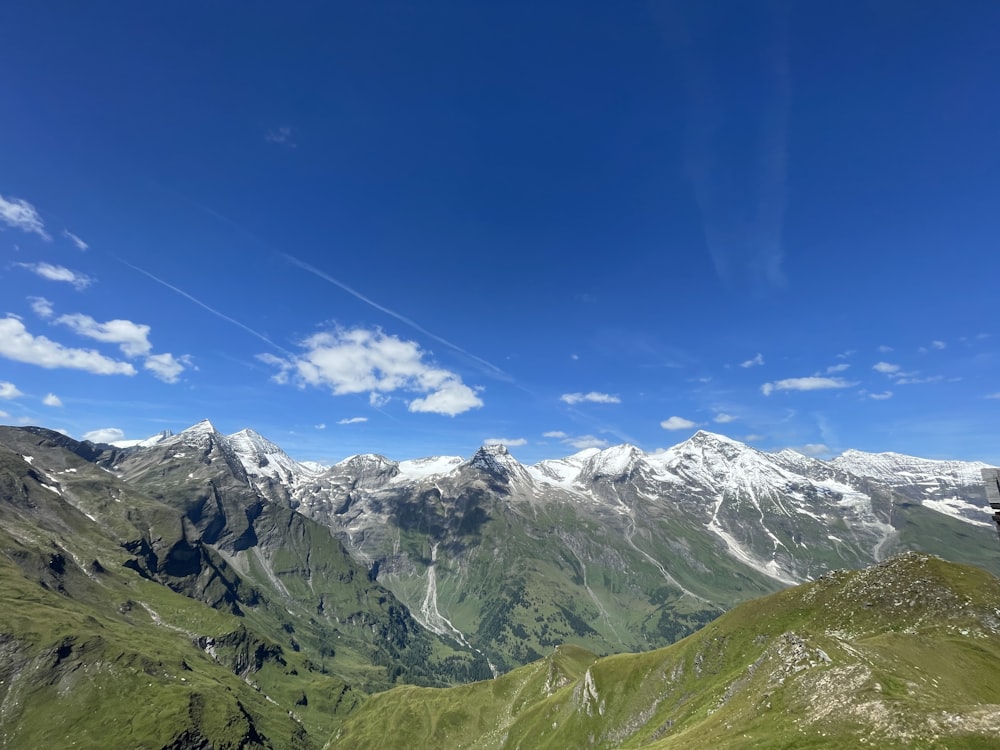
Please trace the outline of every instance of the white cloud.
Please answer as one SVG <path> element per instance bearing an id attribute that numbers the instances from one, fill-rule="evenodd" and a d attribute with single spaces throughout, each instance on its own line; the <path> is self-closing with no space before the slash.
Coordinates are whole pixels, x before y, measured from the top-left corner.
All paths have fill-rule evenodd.
<path id="1" fill-rule="evenodd" d="M 281 383 L 294 379 L 299 386 L 328 387 L 334 395 L 369 392 L 372 405 L 385 404 L 386 394 L 402 391 L 426 394 L 407 403 L 410 412 L 429 412 L 453 416 L 484 405 L 478 394 L 479 390 L 465 385 L 457 374 L 425 362 L 425 353 L 417 343 L 385 334 L 379 329 L 369 330 L 361 328 L 339 329 L 314 334 L 301 343 L 307 352 L 283 359 L 270 354 L 258 355 L 258 359 L 280 369 L 274 379 Z"/>
<path id="2" fill-rule="evenodd" d="M 880 400 L 887 400 L 893 396 L 893 392 L 889 391 L 886 391 L 881 393 L 872 393 L 868 394 L 871 399 Z"/>
<path id="3" fill-rule="evenodd" d="M 52 303 L 44 297 L 28 297 L 28 300 L 34 313 L 42 318 L 50 318 L 53 314 L 54 309 Z"/>
<path id="4" fill-rule="evenodd" d="M 414 399 L 408 403 L 408 408 L 411 412 L 434 413 L 453 416 L 483 405 L 483 401 L 477 396 L 477 391 L 456 380 L 446 383 L 437 390 L 424 397 Z"/>
<path id="5" fill-rule="evenodd" d="M 80 237 L 69 231 L 64 229 L 62 235 L 70 240 L 77 248 L 82 251 L 89 249 L 89 245 L 83 240 Z"/>
<path id="6" fill-rule="evenodd" d="M 746 442 L 754 442 L 762 440 L 766 437 L 758 434 L 748 434 L 742 439 Z"/>
<path id="7" fill-rule="evenodd" d="M 881 361 L 873 365 L 872 369 L 878 372 L 886 374 L 890 374 L 898 372 L 900 369 L 899 365 Z"/>
<path id="8" fill-rule="evenodd" d="M 787 390 L 792 391 L 805 391 L 846 388 L 856 385 L 841 378 L 811 376 L 811 377 L 790 378 L 772 382 L 764 383 L 761 387 L 761 391 L 766 397 L 775 391 Z"/>
<path id="9" fill-rule="evenodd" d="M 719 413 L 715 415 L 714 419 L 715 423 L 724 424 L 730 423 L 739 419 L 736 416 L 725 413 Z"/>
<path id="10" fill-rule="evenodd" d="M 591 435 L 582 435 L 584 436 L 569 437 L 563 440 L 564 443 L 573 447 L 580 451 L 588 448 L 604 448 L 608 446 L 608 441 L 596 437 Z"/>
<path id="11" fill-rule="evenodd" d="M 947 348 L 946 342 L 938 340 L 931 341 L 931 347 L 939 350 L 943 350 Z"/>
<path id="12" fill-rule="evenodd" d="M 5 419 L 10 417 L 10 415 L 7 411 L 0 410 L 0 418 Z"/>
<path id="13" fill-rule="evenodd" d="M 359 423 L 363 423 L 368 421 L 368 417 L 353 417 L 339 420 L 337 424 L 344 425 L 354 424 Z"/>
<path id="14" fill-rule="evenodd" d="M 846 359 L 856 353 L 856 350 L 847 350 L 843 352 L 836 355 L 835 354 L 836 358 L 842 359 Z"/>
<path id="15" fill-rule="evenodd" d="M 42 401 L 45 406 L 54 407 L 62 407 L 63 403 L 59 397 L 52 393 L 48 393 L 43 399 Z"/>
<path id="16" fill-rule="evenodd" d="M 998 393 L 989 394 L 984 398 L 991 399 L 1000 399 L 1000 392 L 996 392 Z M 0 384 L 1 388 L 3 384 Z"/>
<path id="17" fill-rule="evenodd" d="M 850 364 L 846 363 L 843 363 L 830 366 L 826 370 L 826 374 L 831 374 L 845 371 L 850 368 Z"/>
<path id="18" fill-rule="evenodd" d="M 0 381 L 0 399 L 14 399 L 24 395 L 13 383 L 5 381 Z"/>
<path id="19" fill-rule="evenodd" d="M 756 356 L 751 359 L 745 361 L 740 364 L 740 367 L 744 368 L 748 368 L 756 366 L 761 366 L 765 364 L 764 359 L 762 353 L 757 353 Z"/>
<path id="20" fill-rule="evenodd" d="M 124 440 L 125 434 L 121 429 L 115 428 L 100 428 L 83 434 L 82 439 L 94 443 L 111 443 L 115 441 Z"/>
<path id="21" fill-rule="evenodd" d="M 321 423 L 314 425 L 314 429 L 319 430 L 325 430 L 326 428 L 326 424 L 324 423 Z M 349 423 L 349 420 L 342 420 L 341 423 Z"/>
<path id="22" fill-rule="evenodd" d="M 72 270 L 62 266 L 43 262 L 39 263 L 19 263 L 15 265 L 28 269 L 39 276 L 48 280 L 69 283 L 79 291 L 84 289 L 91 284 L 93 280 L 84 274 Z"/>
<path id="23" fill-rule="evenodd" d="M 543 433 L 543 437 L 555 439 L 564 439 L 569 437 L 568 434 L 562 431 L 550 431 Z M 1000 398 L 1000 393 L 996 397 Z"/>
<path id="24" fill-rule="evenodd" d="M 43 336 L 35 336 L 28 332 L 21 321 L 14 317 L 9 316 L 0 320 L 0 355 L 9 359 L 36 365 L 49 369 L 62 368 L 79 369 L 95 374 L 107 375 L 114 374 L 133 375 L 137 372 L 130 363 L 114 360 L 94 350 L 68 348 Z"/>
<path id="25" fill-rule="evenodd" d="M 824 444 L 806 444 L 804 445 L 791 447 L 791 450 L 793 450 L 804 455 L 812 457 L 818 457 L 831 454 L 832 452 L 830 448 Z"/>
<path id="26" fill-rule="evenodd" d="M 583 402 L 610 404 L 618 404 L 622 402 L 619 396 L 598 392 L 591 392 L 587 393 L 568 393 L 560 396 L 560 400 L 568 404 L 572 405 Z"/>
<path id="27" fill-rule="evenodd" d="M 893 347 L 886 345 L 879 345 L 877 348 L 880 353 L 888 353 L 894 351 Z"/>
<path id="28" fill-rule="evenodd" d="M 510 439 L 506 438 L 489 438 L 483 441 L 483 445 L 489 446 L 502 445 L 509 447 L 517 447 L 526 445 L 528 441 L 523 438 Z"/>
<path id="29" fill-rule="evenodd" d="M 369 401 L 370 405 L 376 408 L 379 408 L 388 404 L 392 399 L 388 396 L 374 392 L 369 394 Z"/>
<path id="30" fill-rule="evenodd" d="M 687 419 L 677 416 L 671 416 L 671 417 L 661 422 L 660 425 L 664 430 L 674 430 L 689 429 L 697 426 L 697 423 Z"/>
<path id="31" fill-rule="evenodd" d="M 131 321 L 118 319 L 100 323 L 90 316 L 78 313 L 59 316 L 55 322 L 67 326 L 80 335 L 103 342 L 118 344 L 122 352 L 129 358 L 148 354 L 152 348 L 148 338 L 150 331 L 150 325 L 135 323 Z"/>
<path id="32" fill-rule="evenodd" d="M 166 383 L 176 383 L 183 372 L 192 365 L 191 358 L 187 355 L 176 357 L 170 353 L 162 353 L 146 357 L 143 364 L 144 368 L 152 372 L 154 376 Z"/>
<path id="33" fill-rule="evenodd" d="M 15 198 L 7 199 L 0 195 L 0 220 L 10 226 L 28 233 L 34 233 L 46 240 L 51 240 L 50 236 L 45 232 L 42 220 L 34 206 L 23 200 Z"/>

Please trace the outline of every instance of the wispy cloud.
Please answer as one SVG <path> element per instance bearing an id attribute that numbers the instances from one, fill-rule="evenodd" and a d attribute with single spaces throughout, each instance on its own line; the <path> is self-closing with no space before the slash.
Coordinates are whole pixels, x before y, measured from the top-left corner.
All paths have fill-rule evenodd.
<path id="1" fill-rule="evenodd" d="M 43 222 L 35 207 L 23 199 L 13 198 L 8 199 L 0 194 L 0 220 L 11 227 L 19 229 L 27 233 L 33 233 L 46 240 L 52 240 L 45 230 Z"/>
<path id="2" fill-rule="evenodd" d="M 891 374 L 899 372 L 900 368 L 899 364 L 894 364 L 882 361 L 881 361 L 873 365 L 872 369 L 883 374 Z"/>
<path id="3" fill-rule="evenodd" d="M 409 326 L 420 333 L 458 352 L 483 366 L 490 374 L 499 379 L 507 381 L 511 380 L 510 376 L 500 368 L 485 360 L 469 352 L 444 338 L 429 331 L 411 319 L 392 310 L 378 303 L 337 279 L 317 268 L 287 253 L 279 253 L 286 261 L 336 286 L 357 299 Z"/>
<path id="4" fill-rule="evenodd" d="M 94 350 L 68 348 L 43 336 L 35 336 L 28 332 L 19 318 L 9 316 L 0 320 L 0 356 L 49 369 L 63 368 L 84 370 L 93 374 L 109 375 L 113 374 L 132 375 L 136 374 L 136 370 L 130 363 L 114 360 Z"/>
<path id="5" fill-rule="evenodd" d="M 1000 399 L 1000 392 L 996 392 L 996 393 L 989 394 L 984 398 L 991 399 Z M 3 384 L 0 384 L 1 389 Z"/>
<path id="6" fill-rule="evenodd" d="M 80 237 L 69 231 L 64 229 L 62 235 L 68 239 L 81 251 L 85 251 L 89 249 L 89 245 L 82 239 Z"/>
<path id="7" fill-rule="evenodd" d="M 893 347 L 886 345 L 879 345 L 877 348 L 880 353 L 889 353 L 894 351 Z"/>
<path id="8" fill-rule="evenodd" d="M 595 392 L 585 393 L 569 393 L 560 395 L 560 400 L 568 404 L 573 405 L 584 402 L 606 404 L 621 404 L 621 399 L 617 395 Z"/>
<path id="9" fill-rule="evenodd" d="M 568 437 L 562 440 L 562 442 L 578 450 L 582 450 L 590 448 L 605 448 L 609 445 L 608 441 L 589 434 L 588 435 L 574 436 Z"/>
<path id="10" fill-rule="evenodd" d="M 48 280 L 68 283 L 78 290 L 82 290 L 89 286 L 93 281 L 91 277 L 65 267 L 44 262 L 38 263 L 17 263 L 16 265 L 31 271 L 37 275 Z"/>
<path id="11" fill-rule="evenodd" d="M 923 353 L 928 353 L 931 349 L 938 350 L 943 350 L 947 348 L 946 342 L 939 340 L 933 340 L 929 346 L 922 346 L 918 348 L 918 352 Z"/>
<path id="12" fill-rule="evenodd" d="M 34 313 L 40 317 L 46 319 L 51 317 L 54 313 L 54 309 L 52 304 L 48 299 L 41 297 L 29 297 L 28 300 Z"/>
<path id="13" fill-rule="evenodd" d="M 458 375 L 428 362 L 418 343 L 386 334 L 378 329 L 369 330 L 361 328 L 346 329 L 339 328 L 310 336 L 301 344 L 306 353 L 282 358 L 267 354 L 258 355 L 258 359 L 279 369 L 275 379 L 279 383 L 294 381 L 301 386 L 328 387 L 335 396 L 368 392 L 379 397 L 399 391 L 424 394 L 407 402 L 410 412 L 429 412 L 453 416 L 484 405 L 478 394 L 482 389 L 466 386 Z"/>
<path id="14" fill-rule="evenodd" d="M 879 393 L 869 393 L 869 398 L 876 400 L 886 400 L 892 398 L 894 392 L 890 391 L 886 391 Z"/>
<path id="15" fill-rule="evenodd" d="M 816 443 L 809 443 L 803 445 L 790 447 L 790 449 L 806 456 L 818 458 L 831 455 L 833 451 L 826 444 Z"/>
<path id="16" fill-rule="evenodd" d="M 369 418 L 360 416 L 359 417 L 345 418 L 338 421 L 337 424 L 342 425 L 346 425 L 362 423 L 367 422 Z M 317 426 L 318 430 L 325 428 L 325 424 L 321 427 Z"/>
<path id="17" fill-rule="evenodd" d="M 180 295 L 219 318 L 230 323 L 287 355 L 291 355 L 291 352 L 277 344 L 264 335 L 235 319 L 211 307 L 192 295 L 143 269 L 119 258 L 115 258 L 121 263 L 161 285 Z"/>
<path id="18" fill-rule="evenodd" d="M 51 407 L 62 407 L 63 403 L 59 397 L 53 393 L 49 393 L 42 399 L 42 403 L 46 406 Z"/>
<path id="19" fill-rule="evenodd" d="M 554 439 L 564 439 L 569 437 L 568 434 L 562 431 L 549 431 L 543 433 L 543 437 Z M 990 396 L 990 398 L 995 397 L 1000 398 L 1000 394 L 996 394 L 995 396 Z"/>
<path id="20" fill-rule="evenodd" d="M 841 363 L 830 366 L 826 368 L 826 373 L 831 374 L 843 372 L 850 368 L 850 364 L 846 363 Z"/>
<path id="21" fill-rule="evenodd" d="M 738 420 L 738 417 L 727 413 L 719 413 L 714 416 L 713 421 L 719 424 L 727 424 Z"/>
<path id="22" fill-rule="evenodd" d="M 288 148 L 296 148 L 297 144 L 294 137 L 294 133 L 292 128 L 288 126 L 283 126 L 268 131 L 265 135 L 265 140 L 268 142 L 278 144 Z"/>
<path id="23" fill-rule="evenodd" d="M 756 356 L 741 363 L 740 362 L 740 367 L 744 368 L 748 368 L 756 366 L 763 366 L 765 363 L 762 353 L 757 353 Z"/>
<path id="24" fill-rule="evenodd" d="M 661 421 L 660 425 L 663 429 L 671 431 L 685 429 L 690 429 L 699 425 L 695 422 L 679 416 L 672 416 L 665 420 Z"/>
<path id="25" fill-rule="evenodd" d="M 825 377 L 811 376 L 809 377 L 791 378 L 765 383 L 761 387 L 761 391 L 765 396 L 769 396 L 775 391 L 807 391 L 846 388 L 857 384 L 838 377 Z"/>
<path id="26" fill-rule="evenodd" d="M 787 187 L 788 125 L 791 96 L 786 22 L 779 12 L 766 17 L 769 34 L 766 57 L 727 57 L 725 63 L 706 57 L 698 35 L 713 33 L 687 16 L 670 20 L 671 34 L 679 50 L 682 76 L 688 91 L 688 115 L 684 161 L 701 215 L 706 245 L 718 276 L 724 280 L 746 283 L 761 290 L 785 284 L 783 234 Z M 736 80 L 758 82 L 753 92 L 755 116 L 747 129 L 751 134 L 742 159 L 729 158 L 726 123 L 730 116 L 727 100 L 719 93 Z M 747 80 L 746 68 L 754 70 Z"/>
<path id="27" fill-rule="evenodd" d="M 529 442 L 524 438 L 488 438 L 483 441 L 483 445 L 490 446 L 503 445 L 509 448 L 512 447 L 518 447 L 526 445 Z"/>
<path id="28" fill-rule="evenodd" d="M 920 376 L 916 373 L 907 373 L 902 376 L 895 379 L 893 382 L 896 385 L 926 384 L 943 382 L 945 378 L 941 375 L 929 376 Z"/>
<path id="29" fill-rule="evenodd" d="M 20 397 L 24 395 L 14 384 L 8 381 L 0 381 L 0 399 L 11 400 Z"/>

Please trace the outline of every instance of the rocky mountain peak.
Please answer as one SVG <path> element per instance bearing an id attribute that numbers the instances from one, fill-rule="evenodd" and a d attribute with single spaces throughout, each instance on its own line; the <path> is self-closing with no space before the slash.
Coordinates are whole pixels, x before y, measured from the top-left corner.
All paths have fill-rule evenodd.
<path id="1" fill-rule="evenodd" d="M 505 445 L 497 444 L 495 445 L 484 445 L 480 447 L 468 462 L 469 466 L 489 475 L 494 478 L 503 482 L 508 483 L 515 479 L 531 482 L 530 478 L 524 467 L 512 456 Z"/>

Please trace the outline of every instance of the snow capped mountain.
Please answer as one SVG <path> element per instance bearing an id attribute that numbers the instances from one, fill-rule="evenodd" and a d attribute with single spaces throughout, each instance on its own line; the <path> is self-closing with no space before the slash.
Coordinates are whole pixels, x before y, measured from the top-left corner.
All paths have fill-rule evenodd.
<path id="1" fill-rule="evenodd" d="M 527 470 L 538 484 L 552 484 L 568 489 L 572 489 L 586 462 L 601 451 L 596 448 L 588 448 L 562 459 L 547 459 L 528 467 Z"/>
<path id="2" fill-rule="evenodd" d="M 924 482 L 931 478 L 946 479 L 961 485 L 970 485 L 981 481 L 981 468 L 991 468 L 988 464 L 977 462 L 925 459 L 892 452 L 876 453 L 869 453 L 856 450 L 848 450 L 830 462 L 834 465 L 856 474 L 873 478 L 893 486 L 901 486 L 918 482 Z"/>
<path id="3" fill-rule="evenodd" d="M 455 470 L 466 461 L 460 456 L 436 456 L 402 461 L 398 464 L 399 472 L 397 476 L 397 481 L 417 481 L 433 477 L 448 475 Z"/>
<path id="4" fill-rule="evenodd" d="M 150 447 L 159 443 L 168 438 L 174 436 L 171 430 L 165 430 L 148 438 L 139 440 L 129 440 L 111 441 L 110 444 L 115 447 L 120 448 L 145 447 Z"/>
<path id="5" fill-rule="evenodd" d="M 993 543 L 978 464 L 925 461 L 908 457 L 850 452 L 830 463 L 789 451 L 768 453 L 722 435 L 701 431 L 671 448 L 650 455 L 628 443 L 524 466 L 502 445 L 482 446 L 470 457 L 442 456 L 396 461 L 379 454 L 355 454 L 319 472 L 290 458 L 276 445 L 250 429 L 222 437 L 207 420 L 152 444 L 107 453 L 120 479 L 142 478 L 148 489 L 182 498 L 195 509 L 202 531 L 213 535 L 220 522 L 217 493 L 241 502 L 223 513 L 230 535 L 217 541 L 223 551 L 238 551 L 245 544 L 243 507 L 261 513 L 269 502 L 326 526 L 373 578 L 390 588 L 423 621 L 487 651 L 494 662 L 521 663 L 531 655 L 516 650 L 527 632 L 537 653 L 566 637 L 634 650 L 674 640 L 735 602 L 844 567 L 863 567 L 907 548 L 959 557 L 970 539 Z M 485 620 L 466 592 L 489 598 L 491 615 Z M 539 620 L 535 602 L 558 602 L 551 614 Z"/>
<path id="6" fill-rule="evenodd" d="M 867 477 L 886 485 L 928 508 L 976 525 L 990 526 L 990 510 L 986 502 L 981 470 L 990 466 L 981 462 L 924 459 L 892 452 L 876 453 L 848 450 L 830 462 L 832 466 L 859 476 Z"/>
<path id="7" fill-rule="evenodd" d="M 334 465 L 326 471 L 327 475 L 346 477 L 350 478 L 353 487 L 364 487 L 373 488 L 382 486 L 391 480 L 399 474 L 399 464 L 379 454 L 359 454 L 348 458 Z"/>
<path id="8" fill-rule="evenodd" d="M 635 446 L 628 444 L 622 444 L 602 450 L 591 456 L 584 462 L 577 480 L 583 482 L 593 482 L 601 479 L 616 480 L 626 479 L 645 465 L 645 454 Z"/>
<path id="9" fill-rule="evenodd" d="M 278 446 L 253 430 L 248 428 L 226 437 L 229 445 L 249 476 L 269 478 L 292 484 L 317 473 L 310 467 L 291 458 Z"/>

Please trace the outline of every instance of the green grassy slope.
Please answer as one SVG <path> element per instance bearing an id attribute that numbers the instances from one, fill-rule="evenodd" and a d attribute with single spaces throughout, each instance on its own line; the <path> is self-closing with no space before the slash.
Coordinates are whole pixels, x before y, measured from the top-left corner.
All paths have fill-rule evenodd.
<path id="1" fill-rule="evenodd" d="M 677 644 L 650 653 L 616 655 L 591 662 L 577 650 L 572 669 L 552 672 L 565 650 L 492 681 L 444 690 L 406 688 L 375 695 L 345 721 L 327 748 L 620 748 L 963 747 L 990 747 L 1000 726 L 1000 582 L 985 571 L 911 553 L 862 571 L 831 573 L 820 580 L 743 604 Z"/>
<path id="2" fill-rule="evenodd" d="M 0 747 L 59 747 L 75 743 L 79 747 L 312 747 L 321 744 L 366 691 L 382 689 L 410 676 L 427 684 L 448 684 L 469 677 L 468 664 L 484 662 L 471 676 L 489 674 L 483 659 L 459 652 L 419 627 L 402 605 L 354 562 L 327 530 L 289 510 L 261 503 L 252 522 L 257 544 L 228 552 L 206 544 L 186 515 L 105 472 L 74 451 L 86 448 L 54 433 L 0 428 Z"/>

